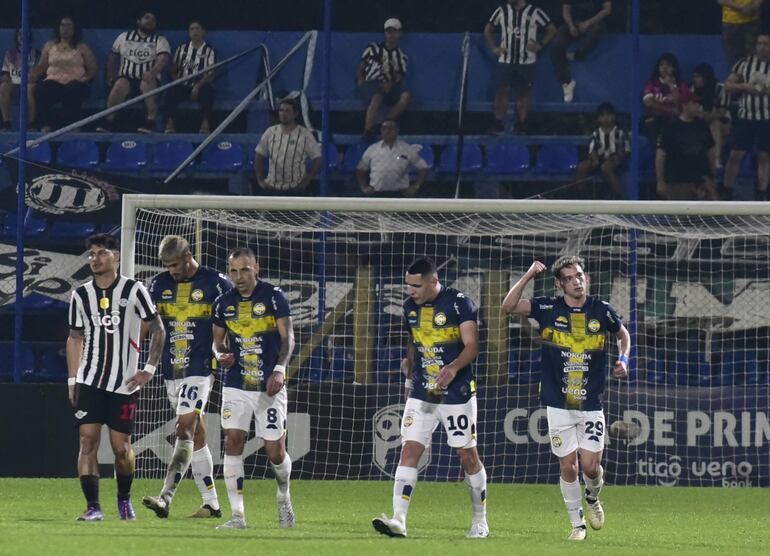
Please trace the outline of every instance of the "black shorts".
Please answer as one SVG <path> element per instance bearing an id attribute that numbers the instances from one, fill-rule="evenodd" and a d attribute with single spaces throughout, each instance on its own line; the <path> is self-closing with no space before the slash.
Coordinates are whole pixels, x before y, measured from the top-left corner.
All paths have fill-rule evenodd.
<path id="1" fill-rule="evenodd" d="M 105 424 L 111 429 L 126 434 L 133 434 L 136 416 L 138 392 L 130 395 L 119 394 L 83 384 L 78 383 L 76 389 L 75 418 L 77 427 L 83 424 Z"/>
<path id="2" fill-rule="evenodd" d="M 495 89 L 511 87 L 517 89 L 528 89 L 532 87 L 535 73 L 535 64 L 524 64 L 502 63 L 498 62 L 495 68 L 493 79 Z"/>
<path id="3" fill-rule="evenodd" d="M 129 84 L 130 90 L 126 100 L 141 95 L 141 85 L 142 79 L 137 79 L 120 76 L 114 81 L 116 82 L 121 79 L 126 80 Z"/>
<path id="4" fill-rule="evenodd" d="M 763 120 L 759 121 L 745 120 L 738 118 L 734 120 L 732 133 L 730 135 L 731 146 L 732 150 L 748 152 L 752 150 L 755 145 L 759 151 L 766 152 L 770 152 L 770 121 Z"/>
<path id="5" fill-rule="evenodd" d="M 403 81 L 393 84 L 391 88 L 385 93 L 383 93 L 383 104 L 387 106 L 393 106 L 398 103 L 402 94 L 405 90 Z M 374 80 L 370 81 L 365 81 L 359 88 L 360 94 L 368 100 L 377 93 L 381 93 L 382 91 L 383 82 L 378 80 Z"/>

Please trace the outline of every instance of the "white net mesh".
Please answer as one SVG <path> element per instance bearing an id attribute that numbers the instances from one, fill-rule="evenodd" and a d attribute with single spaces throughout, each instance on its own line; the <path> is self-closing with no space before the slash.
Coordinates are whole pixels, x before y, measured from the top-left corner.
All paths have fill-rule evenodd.
<path id="1" fill-rule="evenodd" d="M 415 257 L 429 255 L 439 264 L 442 284 L 462 290 L 479 308 L 482 351 L 475 365 L 479 383 L 479 450 L 492 481 L 555 482 L 559 466 L 550 452 L 544 411 L 538 400 L 540 361 L 538 332 L 526 318 L 509 318 L 499 309 L 506 292 L 536 258 L 548 264 L 566 253 L 585 257 L 592 294 L 610 302 L 625 319 L 634 343 L 631 377 L 625 381 L 610 379 L 605 406 L 609 434 L 605 457 L 608 482 L 624 484 L 769 485 L 768 365 L 770 318 L 770 267 L 770 217 L 757 214 L 738 216 L 445 212 L 396 212 L 245 209 L 206 209 L 204 200 L 194 209 L 137 209 L 134 251 L 135 274 L 147 281 L 161 269 L 156 261 L 157 245 L 166 233 L 182 234 L 192 242 L 201 263 L 225 273 L 226 253 L 235 246 L 249 246 L 258 253 L 262 278 L 284 288 L 290 303 L 298 342 L 289 372 L 289 449 L 297 478 L 383 478 L 394 472 L 398 456 L 400 407 L 404 400 L 399 364 L 406 340 L 401 314 L 404 270 Z M 140 474 L 161 477 L 171 452 L 173 415 L 159 380 L 143 394 L 138 435 Z M 424 477 L 443 481 L 457 478 L 462 472 L 441 431 L 436 431 Z M 209 409 L 209 436 L 215 463 L 219 463 L 218 382 Z M 268 467 L 255 439 L 246 448 L 248 472 L 260 478 Z M 543 272 L 523 295 L 555 295 L 553 279 Z M 239 197 L 232 203 L 256 204 Z"/>

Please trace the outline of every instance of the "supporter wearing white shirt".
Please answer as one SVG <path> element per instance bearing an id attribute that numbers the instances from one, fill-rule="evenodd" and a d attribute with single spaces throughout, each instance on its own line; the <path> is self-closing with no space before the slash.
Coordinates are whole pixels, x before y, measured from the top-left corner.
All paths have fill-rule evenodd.
<path id="1" fill-rule="evenodd" d="M 429 168 L 424 159 L 418 154 L 419 146 L 410 145 L 398 138 L 399 126 L 394 120 L 385 120 L 381 125 L 382 140 L 370 146 L 364 153 L 357 167 L 356 175 L 358 183 L 363 193 L 369 195 L 382 192 L 401 192 L 405 196 L 411 196 L 415 195 L 425 179 Z M 410 165 L 418 170 L 414 183 L 410 184 L 409 174 Z"/>

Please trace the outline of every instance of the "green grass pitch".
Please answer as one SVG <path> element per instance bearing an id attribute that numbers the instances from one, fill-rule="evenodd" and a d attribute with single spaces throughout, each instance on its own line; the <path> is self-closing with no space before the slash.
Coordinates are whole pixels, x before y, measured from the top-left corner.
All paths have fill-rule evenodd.
<path id="1" fill-rule="evenodd" d="M 661 554 L 692 555 L 733 554 L 770 554 L 770 494 L 767 489 L 675 488 L 651 487 L 607 487 L 602 496 L 607 516 L 604 530 L 589 533 L 587 541 L 578 544 L 565 541 L 570 528 L 557 485 L 489 485 L 488 516 L 492 536 L 481 541 L 464 538 L 470 523 L 470 503 L 464 483 L 418 483 L 413 496 L 406 539 L 390 539 L 373 532 L 371 518 L 391 508 L 391 483 L 360 481 L 293 481 L 292 494 L 298 525 L 292 530 L 279 530 L 274 500 L 275 488 L 273 480 L 245 482 L 245 503 L 249 528 L 243 531 L 215 531 L 214 526 L 223 520 L 188 519 L 200 501 L 192 480 L 182 482 L 169 519 L 161 520 L 140 505 L 141 496 L 157 493 L 162 481 L 136 480 L 133 493 L 137 521 L 121 523 L 116 516 L 114 480 L 101 480 L 101 496 L 105 519 L 102 523 L 79 523 L 74 520 L 85 508 L 78 482 L 74 479 L 0 479 L 0 555 L 50 555 L 123 554 L 200 556 L 210 554 L 221 556 L 244 554 L 342 555 L 467 554 L 539 554 L 644 555 Z M 217 484 L 225 514 L 229 511 L 223 482 Z"/>

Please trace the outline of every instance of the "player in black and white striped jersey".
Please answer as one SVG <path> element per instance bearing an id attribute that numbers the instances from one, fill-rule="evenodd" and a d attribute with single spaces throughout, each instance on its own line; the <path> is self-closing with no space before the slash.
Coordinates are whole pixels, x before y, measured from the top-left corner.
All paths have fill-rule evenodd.
<path id="1" fill-rule="evenodd" d="M 732 193 L 744 156 L 756 146 L 758 151 L 757 160 L 757 200 L 767 200 L 768 183 L 770 182 L 770 31 L 763 31 L 757 36 L 756 53 L 740 60 L 733 66 L 732 71 L 725 84 L 725 88 L 729 93 L 740 94 L 738 115 L 734 122 L 731 135 L 732 147 L 724 172 L 724 195 L 728 200 L 732 198 Z"/>
<path id="2" fill-rule="evenodd" d="M 166 109 L 169 113 L 165 129 L 166 134 L 176 132 L 175 123 L 178 119 L 177 108 L 180 101 L 190 100 L 196 102 L 200 105 L 202 113 L 200 128 L 200 133 L 210 133 L 210 118 L 213 105 L 214 92 L 211 82 L 215 76 L 214 71 L 206 73 L 202 76 L 178 85 L 167 92 L 165 100 Z M 206 32 L 200 20 L 193 20 L 188 27 L 188 34 L 190 41 L 177 47 L 171 65 L 170 70 L 172 81 L 206 69 L 216 63 L 216 52 L 205 40 Z"/>
<path id="3" fill-rule="evenodd" d="M 405 87 L 405 79 L 407 72 L 408 57 L 399 46 L 402 30 L 401 21 L 395 18 L 390 18 L 384 22 L 385 41 L 381 43 L 370 43 L 362 54 L 356 76 L 357 85 L 362 95 L 367 98 L 368 104 L 365 119 L 364 136 L 370 138 L 373 134 L 375 120 L 383 103 L 390 108 L 385 118 L 387 120 L 397 120 L 412 102 L 412 94 Z"/>
<path id="4" fill-rule="evenodd" d="M 494 74 L 494 85 L 495 89 L 494 112 L 495 123 L 491 131 L 495 134 L 502 134 L 504 130 L 503 120 L 507 111 L 511 87 L 516 90 L 518 97 L 517 118 L 518 122 L 517 131 L 524 132 L 529 106 L 529 94 L 533 81 L 537 54 L 556 35 L 556 29 L 548 16 L 543 10 L 532 5 L 525 0 L 508 0 L 494 11 L 484 29 L 484 35 L 493 54 L 497 56 L 497 62 Z M 495 27 L 500 29 L 500 44 L 495 41 Z M 537 39 L 544 29 L 543 39 Z"/>
<path id="5" fill-rule="evenodd" d="M 110 89 L 107 106 L 112 108 L 132 96 L 151 91 L 159 87 L 161 75 L 170 60 L 170 45 L 164 36 L 157 34 L 157 18 L 152 12 L 146 12 L 137 21 L 137 29 L 120 34 L 116 39 L 108 56 L 106 71 L 106 84 Z M 146 111 L 146 121 L 136 129 L 141 132 L 150 133 L 154 131 L 158 108 L 157 96 L 152 96 L 145 99 Z M 112 131 L 115 113 L 106 117 L 96 131 Z"/>
<path id="6" fill-rule="evenodd" d="M 86 512 L 77 519 L 84 521 L 101 521 L 103 517 L 99 502 L 98 466 L 97 455 L 102 425 L 109 426 L 111 443 L 115 459 L 119 517 L 125 520 L 133 520 L 135 516 L 130 499 L 130 491 L 135 465 L 131 441 L 136 414 L 138 390 L 152 378 L 161 355 L 165 339 L 165 331 L 148 292 L 142 283 L 118 274 L 119 258 L 119 241 L 111 235 L 97 234 L 86 239 L 89 264 L 94 279 L 77 288 L 72 294 L 69 313 L 70 334 L 67 341 L 68 397 L 75 410 L 75 418 L 79 427 L 80 445 L 78 465 L 81 487 L 87 502 Z M 142 371 L 138 370 L 142 322 L 146 323 L 151 338 L 147 363 Z"/>
<path id="7" fill-rule="evenodd" d="M 617 125 L 617 115 L 615 107 L 610 103 L 604 102 L 597 108 L 597 118 L 599 126 L 593 133 L 589 144 L 588 155 L 577 167 L 575 180 L 579 185 L 590 175 L 599 169 L 610 185 L 615 196 L 622 198 L 622 187 L 616 173 L 617 169 L 625 162 L 628 157 L 630 150 L 628 133 Z"/>

